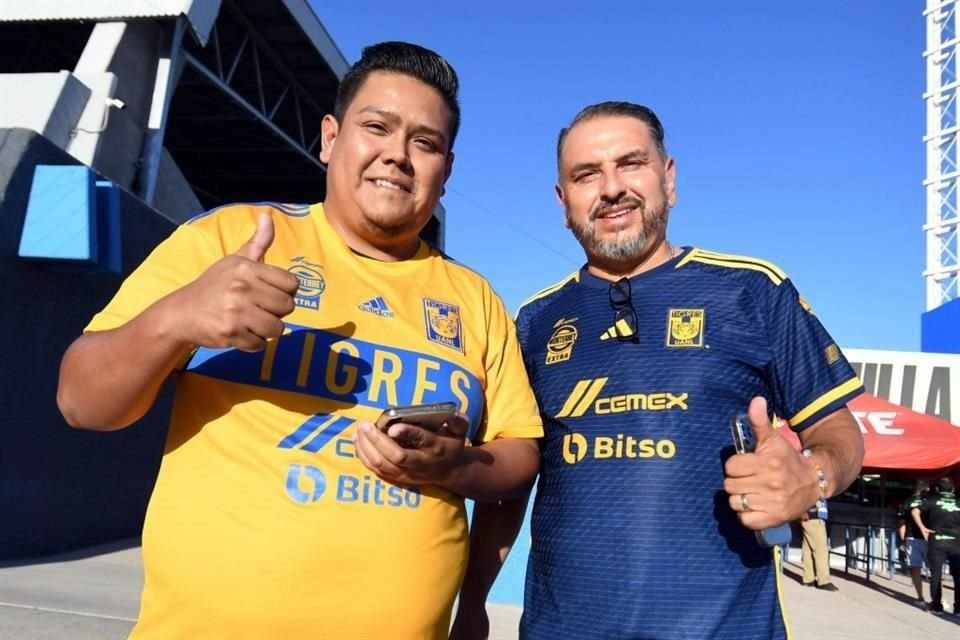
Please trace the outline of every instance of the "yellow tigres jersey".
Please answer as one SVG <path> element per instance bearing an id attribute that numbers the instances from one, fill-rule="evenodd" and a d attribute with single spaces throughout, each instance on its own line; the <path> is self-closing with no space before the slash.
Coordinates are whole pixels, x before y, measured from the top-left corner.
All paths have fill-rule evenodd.
<path id="1" fill-rule="evenodd" d="M 539 438 L 543 433 L 511 320 L 485 280 L 424 244 L 410 261 L 383 263 L 353 253 L 328 223 L 322 205 L 230 205 L 199 217 L 175 231 L 126 281 L 116 296 L 86 329 L 91 332 L 120 326 L 158 299 L 193 280 L 218 259 L 237 250 L 253 235 L 260 211 L 272 214 L 277 236 L 264 261 L 295 273 L 300 281 L 295 311 L 284 319 L 288 331 L 259 354 L 200 348 L 176 374 L 176 397 L 163 461 L 142 532 L 146 584 L 134 638 L 446 638 L 450 611 L 466 565 L 467 526 L 462 498 L 434 487 L 399 487 L 380 481 L 357 460 L 351 440 L 355 420 L 373 420 L 388 406 L 452 400 L 469 416 L 474 442 L 503 437 Z"/>

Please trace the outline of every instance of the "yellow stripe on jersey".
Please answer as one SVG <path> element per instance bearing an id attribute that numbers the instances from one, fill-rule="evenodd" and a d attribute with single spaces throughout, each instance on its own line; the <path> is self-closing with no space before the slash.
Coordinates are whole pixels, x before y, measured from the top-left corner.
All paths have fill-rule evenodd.
<path id="1" fill-rule="evenodd" d="M 579 283 L 579 270 L 572 273 L 562 280 L 541 290 L 521 303 L 514 318 L 515 320 L 519 315 L 520 310 L 529 304 L 537 300 L 547 296 L 555 292 L 560 289 L 572 280 Z"/>
<path id="2" fill-rule="evenodd" d="M 787 640 L 792 640 L 791 628 L 783 596 L 784 593 L 781 567 L 784 561 L 782 549 L 779 545 L 774 548 L 774 564 L 773 568 L 776 575 L 776 586 L 777 598 L 784 624 Z"/>
<path id="3" fill-rule="evenodd" d="M 701 249 L 698 253 L 702 256 L 711 258 L 736 262 L 744 262 L 766 267 L 778 277 L 782 280 L 788 279 L 786 275 L 779 267 L 770 262 L 750 256 L 746 256 L 716 252 Z"/>
<path id="4" fill-rule="evenodd" d="M 593 383 L 589 390 L 585 394 L 572 413 L 572 417 L 579 417 L 583 415 L 592 404 L 603 388 L 608 378 L 598 378 Z"/>
<path id="5" fill-rule="evenodd" d="M 694 248 L 676 264 L 674 268 L 680 268 L 699 254 L 701 250 L 697 248 Z"/>
<path id="6" fill-rule="evenodd" d="M 812 402 L 790 419 L 787 421 L 792 425 L 798 424 L 832 402 L 846 394 L 859 388 L 862 384 L 859 378 L 855 377 L 824 394 Z"/>
<path id="7" fill-rule="evenodd" d="M 580 417 L 587 411 L 606 384 L 608 377 L 591 380 L 582 380 L 578 382 L 560 411 L 555 418 L 576 417 Z"/>
<path id="8" fill-rule="evenodd" d="M 615 324 L 615 328 L 619 333 L 620 336 L 626 337 L 630 337 L 634 335 L 634 332 L 631 326 L 622 318 L 617 320 Z"/>
<path id="9" fill-rule="evenodd" d="M 592 381 L 593 380 L 580 380 L 577 384 L 558 414 L 557 417 L 565 417 L 572 411 L 575 405 Z"/>
<path id="10" fill-rule="evenodd" d="M 698 262 L 735 269 L 745 269 L 757 271 L 766 275 L 774 284 L 779 286 L 783 282 L 784 278 L 778 274 L 780 270 L 774 271 L 765 265 L 754 262 L 741 262 L 709 257 L 700 254 L 696 256 L 690 256 L 690 261 Z"/>

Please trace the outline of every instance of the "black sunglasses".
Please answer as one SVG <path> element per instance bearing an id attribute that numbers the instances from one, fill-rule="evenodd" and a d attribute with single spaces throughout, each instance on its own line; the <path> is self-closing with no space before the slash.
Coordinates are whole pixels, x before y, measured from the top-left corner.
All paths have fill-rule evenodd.
<path id="1" fill-rule="evenodd" d="M 610 303 L 614 310 L 614 322 L 613 326 L 617 339 L 621 341 L 639 342 L 638 331 L 638 318 L 636 310 L 632 302 L 632 294 L 630 280 L 625 277 L 611 283 L 608 294 Z"/>

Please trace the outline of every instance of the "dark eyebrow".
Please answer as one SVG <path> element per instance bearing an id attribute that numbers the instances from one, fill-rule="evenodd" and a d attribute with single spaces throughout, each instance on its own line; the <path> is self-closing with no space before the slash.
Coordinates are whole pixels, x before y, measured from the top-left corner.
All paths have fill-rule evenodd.
<path id="1" fill-rule="evenodd" d="M 616 159 L 617 165 L 632 161 L 646 162 L 649 158 L 649 154 L 646 150 L 640 149 L 634 149 Z M 600 163 L 592 162 L 576 163 L 569 171 L 569 175 L 574 175 L 582 171 L 599 168 Z"/>
<path id="2" fill-rule="evenodd" d="M 620 164 L 631 161 L 636 161 L 645 162 L 649 160 L 649 153 L 643 149 L 635 149 L 625 154 L 617 159 L 617 163 Z"/>
<path id="3" fill-rule="evenodd" d="M 399 115 L 392 111 L 374 106 L 368 106 L 359 110 L 358 113 L 372 113 L 380 116 L 392 123 L 396 123 L 402 120 Z M 425 133 L 437 137 L 444 144 L 448 144 L 447 136 L 444 132 L 422 124 L 418 124 L 413 130 L 418 133 Z"/>
<path id="4" fill-rule="evenodd" d="M 568 174 L 573 175 L 589 169 L 595 169 L 599 168 L 599 163 L 589 162 L 576 163 L 570 170 Z"/>

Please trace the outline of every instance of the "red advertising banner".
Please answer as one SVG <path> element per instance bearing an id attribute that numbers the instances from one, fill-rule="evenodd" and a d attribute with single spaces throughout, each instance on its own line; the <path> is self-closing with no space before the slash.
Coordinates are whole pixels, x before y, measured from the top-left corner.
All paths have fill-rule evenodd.
<path id="1" fill-rule="evenodd" d="M 849 403 L 848 407 L 858 422 L 865 444 L 864 472 L 873 472 L 887 470 L 941 470 L 960 464 L 960 427 L 934 417 L 919 413 L 869 394 L 863 394 Z M 783 434 L 799 449 L 799 438 L 787 429 Z"/>

